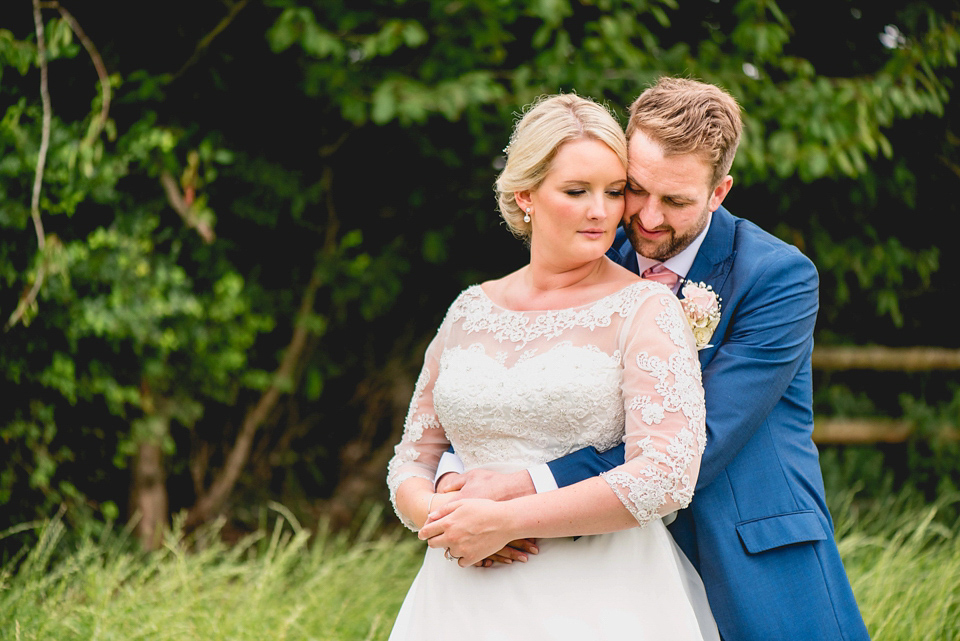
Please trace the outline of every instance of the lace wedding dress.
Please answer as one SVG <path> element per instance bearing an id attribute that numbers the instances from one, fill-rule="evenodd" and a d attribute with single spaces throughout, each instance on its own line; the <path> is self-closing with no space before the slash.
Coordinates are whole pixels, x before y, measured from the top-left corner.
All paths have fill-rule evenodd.
<path id="1" fill-rule="evenodd" d="M 442 549 L 430 549 L 398 615 L 390 640 L 426 641 L 444 639 L 498 641 L 637 639 L 680 641 L 719 638 L 700 580 L 660 519 L 690 502 L 705 441 L 704 406 L 699 367 L 692 337 L 676 297 L 662 285 L 643 280 L 592 303 L 571 309 L 517 312 L 496 306 L 479 285 L 467 289 L 455 300 L 427 352 L 405 424 L 404 435 L 388 468 L 388 483 L 393 500 L 398 486 L 411 476 L 433 480 L 438 460 L 451 443 L 467 469 L 480 467 L 509 472 L 549 461 L 590 445 L 602 451 L 625 441 L 627 462 L 602 476 L 636 520 L 639 527 L 604 535 L 538 540 L 539 552 L 526 563 L 462 568 L 444 558 Z"/>

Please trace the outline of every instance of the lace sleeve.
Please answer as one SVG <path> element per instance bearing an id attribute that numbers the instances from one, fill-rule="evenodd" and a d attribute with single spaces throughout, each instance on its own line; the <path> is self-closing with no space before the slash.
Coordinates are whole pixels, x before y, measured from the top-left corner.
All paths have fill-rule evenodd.
<path id="1" fill-rule="evenodd" d="M 402 482 L 413 477 L 423 478 L 433 482 L 436 469 L 441 456 L 449 448 L 449 442 L 436 415 L 433 400 L 433 388 L 438 374 L 440 358 L 443 348 L 444 325 L 426 350 L 424 365 L 418 377 L 405 421 L 402 439 L 395 447 L 395 453 L 388 466 L 387 482 L 393 507 L 401 521 L 409 528 L 416 531 L 415 524 L 401 513 L 396 504 L 396 492 Z"/>
<path id="2" fill-rule="evenodd" d="M 653 520 L 688 505 L 692 497 L 706 440 L 704 396 L 694 340 L 678 300 L 665 289 L 651 295 L 640 304 L 632 322 L 625 327 L 626 335 L 622 337 L 624 365 L 622 388 L 625 410 L 625 463 L 601 475 L 642 527 Z"/>

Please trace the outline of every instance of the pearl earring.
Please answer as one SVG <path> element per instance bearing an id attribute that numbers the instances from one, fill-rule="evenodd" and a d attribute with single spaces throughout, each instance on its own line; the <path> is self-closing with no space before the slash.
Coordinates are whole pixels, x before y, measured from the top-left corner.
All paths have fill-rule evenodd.
<path id="1" fill-rule="evenodd" d="M 528 207 L 527 207 L 525 211 L 526 212 L 522 220 L 526 223 L 530 223 L 531 221 L 530 213 L 532 208 Z"/>

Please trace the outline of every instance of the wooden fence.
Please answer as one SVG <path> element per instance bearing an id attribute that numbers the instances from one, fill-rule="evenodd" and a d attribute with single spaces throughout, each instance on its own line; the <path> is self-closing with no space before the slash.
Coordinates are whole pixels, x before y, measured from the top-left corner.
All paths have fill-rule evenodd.
<path id="1" fill-rule="evenodd" d="M 861 370 L 910 372 L 944 370 L 960 370 L 960 350 L 954 349 L 920 347 L 896 348 L 874 346 L 868 347 L 820 347 L 813 349 L 812 366 L 821 371 Z M 904 442 L 917 427 L 912 421 L 895 419 L 815 418 L 813 439 L 820 444 L 859 444 Z M 941 436 L 950 440 L 960 440 L 960 431 L 957 424 L 941 426 Z"/>

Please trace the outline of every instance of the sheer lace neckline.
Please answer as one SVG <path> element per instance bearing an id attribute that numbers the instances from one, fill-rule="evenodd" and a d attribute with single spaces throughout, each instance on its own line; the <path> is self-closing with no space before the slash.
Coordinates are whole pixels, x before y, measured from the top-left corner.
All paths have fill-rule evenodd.
<path id="1" fill-rule="evenodd" d="M 477 291 L 486 301 L 494 307 L 504 312 L 516 314 L 539 313 L 549 313 L 571 311 L 589 308 L 605 302 L 609 300 L 623 295 L 634 288 L 645 285 L 648 281 L 638 280 L 617 290 L 592 301 L 568 307 L 539 309 L 518 310 L 503 306 L 492 299 L 486 292 L 481 284 L 474 285 L 468 289 Z"/>

